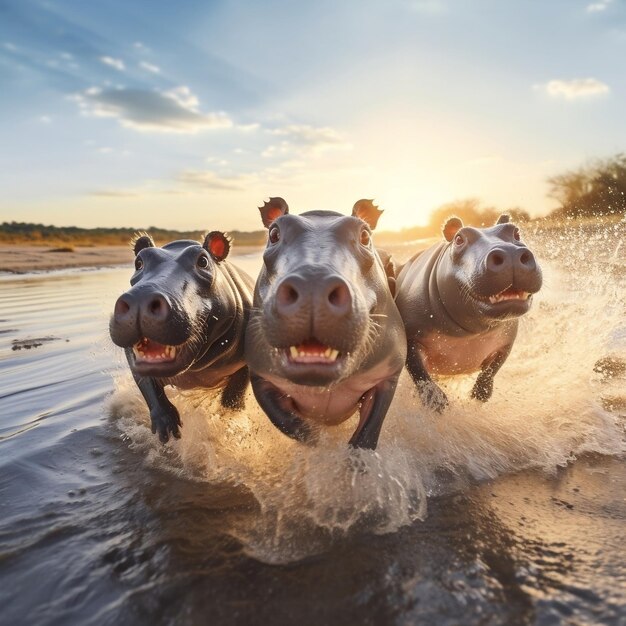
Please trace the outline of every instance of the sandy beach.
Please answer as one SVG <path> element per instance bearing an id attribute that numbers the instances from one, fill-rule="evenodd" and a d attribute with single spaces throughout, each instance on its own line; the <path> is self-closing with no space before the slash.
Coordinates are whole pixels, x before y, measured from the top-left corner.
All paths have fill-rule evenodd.
<path id="1" fill-rule="evenodd" d="M 81 267 L 97 267 L 130 264 L 133 257 L 132 251 L 129 246 L 72 247 L 72 251 L 60 251 L 61 247 L 32 246 L 24 245 L 1 245 L 0 250 L 0 272 L 23 273 Z"/>
<path id="2" fill-rule="evenodd" d="M 72 246 L 71 251 L 63 250 L 61 246 L 0 245 L 0 272 L 7 272 L 19 274 L 51 270 L 86 267 L 90 268 L 99 267 L 125 265 L 131 266 L 133 255 L 130 246 Z M 259 248 L 252 246 L 240 246 L 233 249 L 233 256 L 241 255 L 256 252 Z"/>

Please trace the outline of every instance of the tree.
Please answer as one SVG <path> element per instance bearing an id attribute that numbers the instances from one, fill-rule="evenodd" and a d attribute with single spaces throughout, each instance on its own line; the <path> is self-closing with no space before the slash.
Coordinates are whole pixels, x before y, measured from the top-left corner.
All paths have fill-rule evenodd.
<path id="1" fill-rule="evenodd" d="M 429 223 L 433 230 L 439 231 L 447 219 L 452 216 L 459 217 L 465 225 L 480 227 L 492 226 L 502 212 L 492 207 L 481 207 L 480 201 L 475 198 L 469 198 L 444 204 L 434 210 L 430 218 Z"/>
<path id="2" fill-rule="evenodd" d="M 566 217 L 575 218 L 626 213 L 626 154 L 620 153 L 613 157 L 602 160 L 597 160 L 584 167 L 548 178 L 550 187 L 549 196 L 554 198 L 560 202 L 561 206 L 550 215 L 557 217 Z"/>

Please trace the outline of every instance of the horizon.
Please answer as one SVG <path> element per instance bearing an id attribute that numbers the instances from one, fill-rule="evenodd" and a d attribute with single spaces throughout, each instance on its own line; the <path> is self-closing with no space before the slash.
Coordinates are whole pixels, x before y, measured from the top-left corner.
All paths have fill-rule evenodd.
<path id="1" fill-rule="evenodd" d="M 626 6 L 616 0 L 497 3 L 483 0 L 470 4 L 451 0 L 394 0 L 388 3 L 309 4 L 190 1 L 179 7 L 163 1 L 128 3 L 112 0 L 105 5 L 5 0 L 0 28 L 0 75 L 5 86 L 0 121 L 3 136 L 0 220 L 90 228 L 133 228 L 118 225 L 126 220 L 172 230 L 198 230 L 198 225 L 247 232 L 263 230 L 256 208 L 269 196 L 284 196 L 294 214 L 315 208 L 348 212 L 357 198 L 374 198 L 385 214 L 379 230 L 391 232 L 427 224 L 430 213 L 442 204 L 472 197 L 504 210 L 517 206 L 540 218 L 558 205 L 547 197 L 547 177 L 623 151 L 626 141 L 622 112 L 626 93 L 620 60 L 626 53 Z"/>

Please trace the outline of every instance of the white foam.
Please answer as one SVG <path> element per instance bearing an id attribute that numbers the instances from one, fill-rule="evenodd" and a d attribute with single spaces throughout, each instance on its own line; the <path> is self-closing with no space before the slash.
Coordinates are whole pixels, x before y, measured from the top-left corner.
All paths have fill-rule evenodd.
<path id="1" fill-rule="evenodd" d="M 183 417 L 182 439 L 162 446 L 149 430 L 147 410 L 128 375 L 119 381 L 110 405 L 131 448 L 144 455 L 146 463 L 189 479 L 246 488 L 259 505 L 253 522 L 234 523 L 228 531 L 238 537 L 248 552 L 268 562 L 287 562 L 315 552 L 357 527 L 380 533 L 392 532 L 425 516 L 427 495 L 451 493 L 471 480 L 482 480 L 530 468 L 552 472 L 586 452 L 614 455 L 625 452 L 624 414 L 603 409 L 603 397 L 624 391 L 623 381 L 605 383 L 593 370 L 596 361 L 609 353 L 626 357 L 624 281 L 606 270 L 604 258 L 593 252 L 601 241 L 582 242 L 587 246 L 581 260 L 559 258 L 568 254 L 567 245 L 543 262 L 545 282 L 530 314 L 523 319 L 513 352 L 496 378 L 493 397 L 486 405 L 468 398 L 474 377 L 451 379 L 442 383 L 452 403 L 442 416 L 423 410 L 409 378 L 404 373 L 384 425 L 377 452 L 350 450 L 346 445 L 357 419 L 326 431 L 315 448 L 295 443 L 275 429 L 248 393 L 247 410 L 239 414 L 222 410 L 216 399 L 207 399 L 203 393 L 167 391 Z M 578 262 L 577 275 L 571 269 Z"/>

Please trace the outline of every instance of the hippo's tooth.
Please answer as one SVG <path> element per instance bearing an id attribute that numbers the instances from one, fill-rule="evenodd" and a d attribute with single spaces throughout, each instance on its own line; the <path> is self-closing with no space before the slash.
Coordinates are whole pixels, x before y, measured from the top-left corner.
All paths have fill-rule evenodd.
<path id="1" fill-rule="evenodd" d="M 335 349 L 332 349 L 330 354 L 329 357 L 332 361 L 335 361 L 337 358 L 339 354 L 339 351 Z"/>
<path id="2" fill-rule="evenodd" d="M 330 358 L 331 354 L 331 349 L 329 348 L 327 348 L 324 352 L 323 356 L 326 358 Z"/>
<path id="3" fill-rule="evenodd" d="M 294 346 L 291 346 L 290 349 L 290 356 L 293 358 L 297 358 L 299 355 L 298 349 Z"/>

